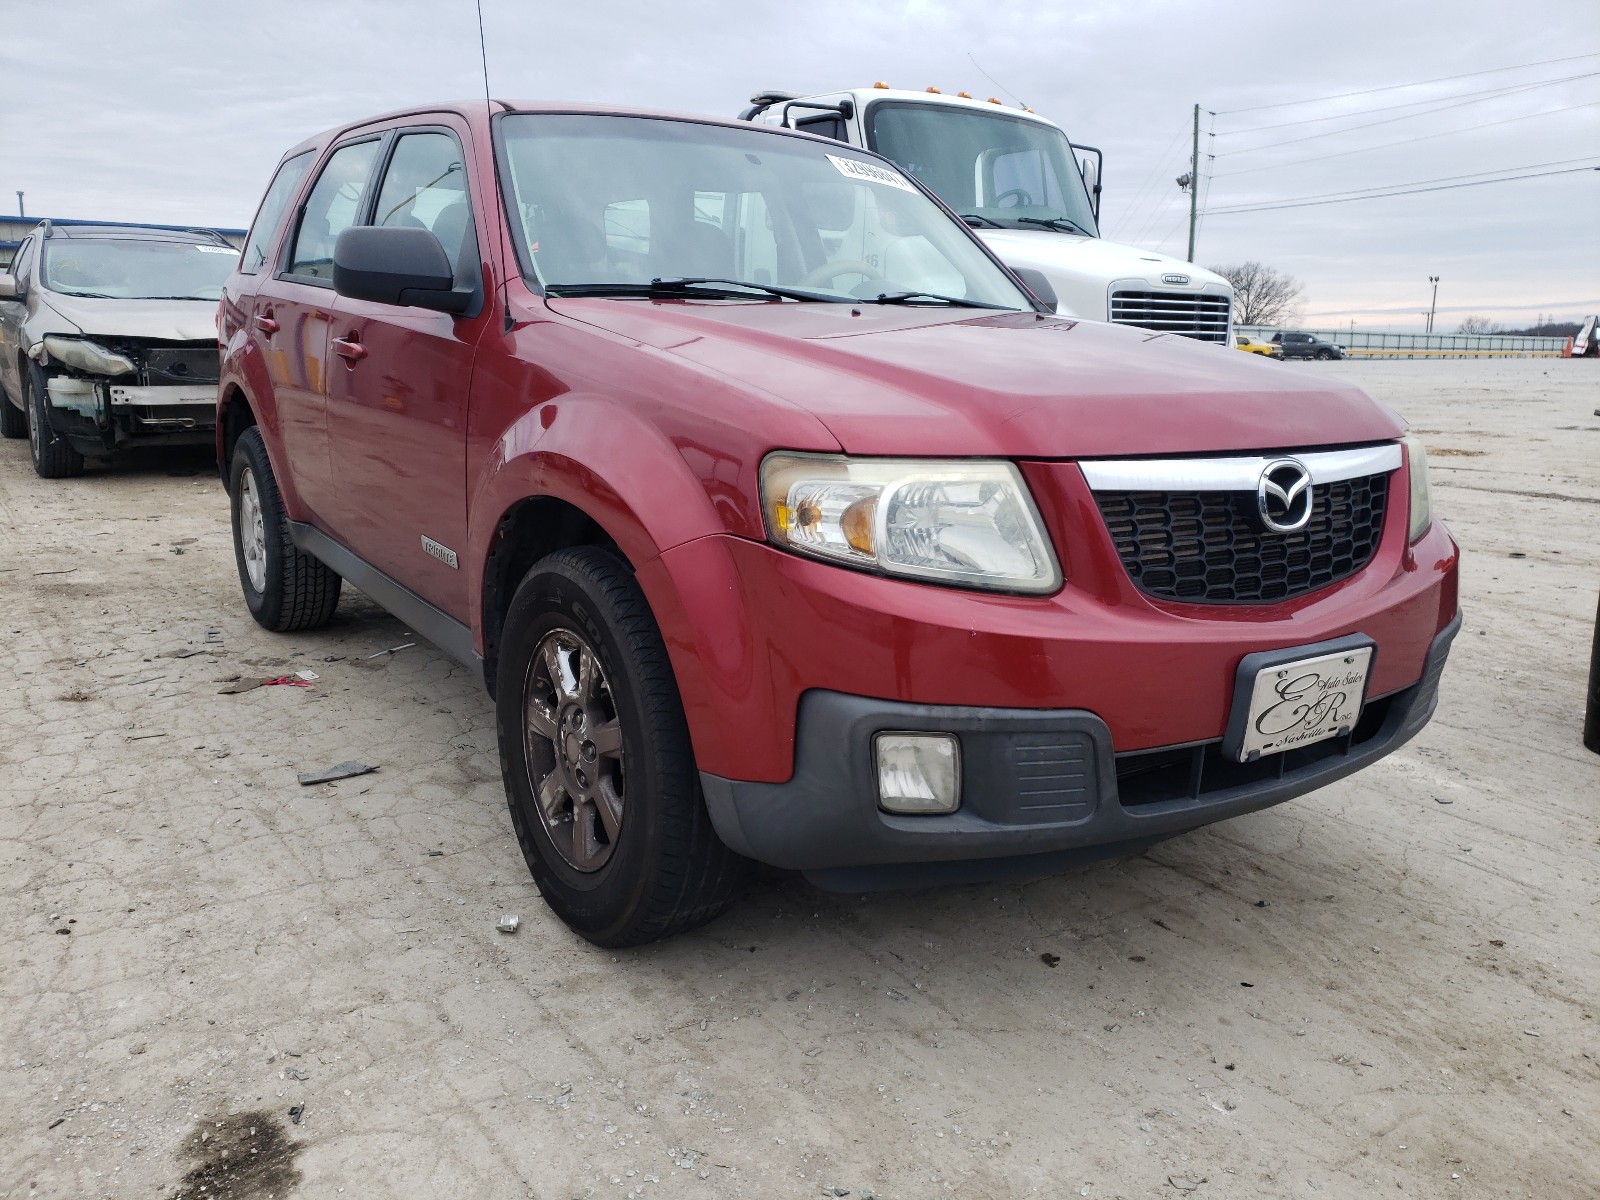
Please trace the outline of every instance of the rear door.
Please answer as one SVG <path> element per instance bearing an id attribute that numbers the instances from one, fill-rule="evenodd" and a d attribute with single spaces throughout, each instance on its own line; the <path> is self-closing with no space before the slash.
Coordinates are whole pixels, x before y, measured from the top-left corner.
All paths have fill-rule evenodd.
<path id="1" fill-rule="evenodd" d="M 337 235 L 360 218 L 368 206 L 369 185 L 386 140 L 379 134 L 340 142 L 326 157 L 291 226 L 287 248 L 276 274 L 259 285 L 254 306 L 251 336 L 258 339 L 276 399 L 282 445 L 301 501 L 310 507 L 318 525 L 342 540 L 347 540 L 352 523 L 337 501 L 329 449 L 327 413 L 330 329 L 336 298 L 332 286 L 332 251 Z"/>
<path id="2" fill-rule="evenodd" d="M 457 289 L 475 288 L 474 304 L 462 316 L 338 297 L 333 306 L 328 384 L 328 430 L 339 510 L 348 517 L 349 546 L 372 565 L 459 621 L 470 619 L 459 555 L 466 546 L 466 428 L 475 345 L 488 325 L 479 231 L 483 223 L 471 194 L 470 134 L 463 121 L 442 115 L 392 131 L 376 187 L 369 223 L 427 228 L 438 237 L 454 269 Z"/>

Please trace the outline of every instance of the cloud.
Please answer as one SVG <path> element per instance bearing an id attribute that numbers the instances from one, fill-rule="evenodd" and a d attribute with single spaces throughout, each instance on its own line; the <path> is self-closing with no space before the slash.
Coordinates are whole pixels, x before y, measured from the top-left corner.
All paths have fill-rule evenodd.
<path id="1" fill-rule="evenodd" d="M 576 100 L 734 116 L 752 92 L 778 86 L 808 93 L 885 81 L 1021 99 L 1106 153 L 1105 232 L 1115 239 L 1184 254 L 1188 201 L 1172 180 L 1187 168 L 1193 104 L 1202 104 L 1207 205 L 1216 208 L 1567 159 L 1600 150 L 1600 58 L 1289 108 L 1260 107 L 1599 51 L 1591 0 L 1554 0 L 1532 21 L 1481 18 L 1460 3 L 1296 5 L 953 2 L 752 4 L 720 0 L 615 0 L 603 6 L 482 0 L 491 90 L 498 96 Z M 484 83 L 472 0 L 287 0 L 256 7 L 183 0 L 78 0 L 9 27 L 0 62 L 7 88 L 0 198 L 25 189 L 30 211 L 45 215 L 245 226 L 276 162 L 291 145 L 329 126 L 422 102 L 479 95 Z M 1430 273 L 1444 275 L 1440 300 L 1504 320 L 1571 301 L 1599 310 L 1600 172 L 1322 207 L 1206 217 L 1198 241 L 1202 264 L 1259 259 L 1302 279 L 1310 312 L 1353 313 L 1361 322 L 1419 325 Z M 1246 134 L 1250 127 L 1586 72 L 1589 77 L 1340 135 L 1333 130 L 1397 112 Z M 1365 147 L 1439 133 L 1382 151 Z M 1252 152 L 1269 140 L 1311 139 Z"/>

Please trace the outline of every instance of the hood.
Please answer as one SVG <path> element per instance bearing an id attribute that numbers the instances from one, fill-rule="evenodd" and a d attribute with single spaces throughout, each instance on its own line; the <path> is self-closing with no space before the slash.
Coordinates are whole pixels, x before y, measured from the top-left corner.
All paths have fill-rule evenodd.
<path id="1" fill-rule="evenodd" d="M 1055 231 L 978 228 L 973 230 L 1007 265 L 1036 268 L 1048 274 L 1058 272 L 1099 278 L 1108 283 L 1116 280 L 1141 279 L 1156 287 L 1196 290 L 1215 285 L 1231 291 L 1231 286 L 1221 276 L 1187 262 L 1146 250 L 1095 238 Z M 1176 285 L 1164 283 L 1161 276 L 1175 273 L 1188 276 L 1188 284 Z"/>
<path id="2" fill-rule="evenodd" d="M 71 332 L 106 337 L 131 337 L 178 341 L 215 341 L 217 334 L 216 317 L 218 305 L 216 301 L 112 299 L 75 297 L 56 292 L 41 293 L 41 303 L 67 323 L 63 326 L 47 320 L 42 312 L 33 321 L 39 335 L 50 332 Z"/>
<path id="3" fill-rule="evenodd" d="M 1391 439 L 1404 432 L 1396 416 L 1358 389 L 1285 369 L 1283 364 L 1220 346 L 1133 328 L 1032 313 L 843 304 L 707 302 L 563 298 L 548 302 L 553 310 L 679 357 L 747 388 L 750 428 L 759 429 L 759 404 L 784 403 L 820 419 L 845 450 L 856 454 L 1060 458 L 1297 449 Z"/>

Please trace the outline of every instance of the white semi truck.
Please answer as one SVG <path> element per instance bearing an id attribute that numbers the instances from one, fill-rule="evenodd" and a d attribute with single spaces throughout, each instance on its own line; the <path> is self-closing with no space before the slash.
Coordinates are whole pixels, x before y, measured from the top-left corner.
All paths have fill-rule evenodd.
<path id="1" fill-rule="evenodd" d="M 1097 148 L 1073 145 L 1060 127 L 1035 113 L 967 96 L 897 90 L 879 86 L 810 96 L 768 91 L 754 96 L 742 119 L 799 129 L 877 152 L 911 173 L 960 215 L 1008 266 L 1041 272 L 1052 286 L 1060 314 L 1104 320 L 1230 345 L 1234 293 L 1225 278 L 1186 262 L 1100 238 L 1098 224 L 1102 158 Z"/>

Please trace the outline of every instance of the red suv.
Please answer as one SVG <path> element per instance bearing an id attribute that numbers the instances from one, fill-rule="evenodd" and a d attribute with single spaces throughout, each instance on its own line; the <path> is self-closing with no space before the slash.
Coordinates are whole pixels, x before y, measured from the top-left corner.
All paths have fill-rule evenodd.
<path id="1" fill-rule="evenodd" d="M 1280 802 L 1355 771 L 1401 745 L 1428 721 L 1457 618 L 1457 546 L 1431 514 L 1422 453 L 1394 414 L 1359 391 L 1179 338 L 1054 316 L 918 181 L 874 155 L 804 134 L 706 118 L 494 101 L 401 113 L 334 130 L 292 149 L 276 172 L 222 304 L 219 436 L 246 604 L 269 630 L 310 629 L 330 619 L 343 577 L 478 672 L 494 698 L 510 814 L 532 873 L 553 910 L 590 941 L 614 947 L 662 937 L 709 919 L 728 905 L 751 858 L 847 889 L 1047 872 Z"/>

